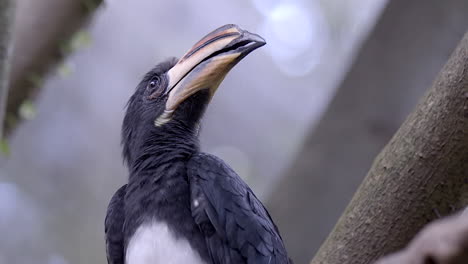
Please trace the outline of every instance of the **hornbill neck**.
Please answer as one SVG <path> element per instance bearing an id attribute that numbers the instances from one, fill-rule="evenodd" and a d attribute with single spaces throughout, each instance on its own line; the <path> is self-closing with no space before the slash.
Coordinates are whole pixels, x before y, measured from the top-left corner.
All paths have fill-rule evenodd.
<path id="1" fill-rule="evenodd" d="M 138 153 L 136 153 L 134 162 L 130 166 L 131 175 L 137 174 L 136 172 L 149 169 L 156 170 L 161 167 L 165 167 L 178 161 L 185 161 L 191 156 L 199 150 L 198 135 L 197 136 L 198 130 L 194 127 L 188 126 L 182 122 L 173 119 L 171 122 L 160 127 L 153 127 L 150 129 L 145 130 L 142 140 L 138 144 Z"/>

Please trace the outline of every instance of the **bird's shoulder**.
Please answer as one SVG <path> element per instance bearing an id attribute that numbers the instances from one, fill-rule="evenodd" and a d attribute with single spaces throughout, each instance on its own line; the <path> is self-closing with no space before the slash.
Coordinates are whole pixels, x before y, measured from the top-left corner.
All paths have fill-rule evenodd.
<path id="1" fill-rule="evenodd" d="M 228 164 L 218 157 L 214 155 L 206 153 L 199 153 L 191 158 L 188 164 L 188 173 L 191 179 L 191 183 L 195 183 L 199 185 L 205 185 L 205 187 L 212 187 L 211 190 L 207 189 L 203 191 L 207 192 L 212 191 L 215 198 L 216 194 L 220 194 L 226 198 L 228 202 L 236 202 L 234 206 L 239 206 L 246 211 L 246 213 L 255 215 L 271 222 L 271 224 L 264 223 L 269 227 L 274 225 L 272 220 L 268 212 L 264 206 L 245 182 Z"/>
<path id="2" fill-rule="evenodd" d="M 199 153 L 191 158 L 187 165 L 191 194 L 191 204 L 192 214 L 195 220 L 207 237 L 210 237 L 223 247 L 230 249 L 232 254 L 239 254 L 242 258 L 254 263 L 288 263 L 286 251 L 281 237 L 267 210 L 244 181 L 236 174 L 232 168 L 219 158 L 213 155 L 205 153 Z M 221 259 L 216 254 L 224 255 L 226 253 L 214 252 L 213 245 L 210 251 L 213 259 Z M 212 241 L 207 241 L 209 249 Z"/>

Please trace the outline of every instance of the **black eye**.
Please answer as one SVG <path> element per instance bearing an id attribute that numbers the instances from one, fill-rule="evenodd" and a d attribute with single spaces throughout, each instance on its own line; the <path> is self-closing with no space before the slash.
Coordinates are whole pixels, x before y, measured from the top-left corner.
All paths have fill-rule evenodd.
<path id="1" fill-rule="evenodd" d="M 163 89 L 160 89 L 161 84 L 161 80 L 159 76 L 155 76 L 157 77 L 154 77 L 148 82 L 146 90 L 147 90 L 147 94 L 149 99 L 154 99 L 160 96 L 160 93 L 161 95 Z"/>
<path id="2" fill-rule="evenodd" d="M 153 90 L 158 86 L 159 82 L 159 77 L 153 77 L 149 83 L 148 83 L 147 87 L 149 90 Z"/>

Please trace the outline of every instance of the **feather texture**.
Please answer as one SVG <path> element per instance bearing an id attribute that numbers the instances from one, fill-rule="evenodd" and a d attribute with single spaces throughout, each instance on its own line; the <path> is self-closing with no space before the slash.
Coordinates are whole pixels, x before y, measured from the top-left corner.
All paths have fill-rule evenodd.
<path id="1" fill-rule="evenodd" d="M 267 211 L 244 181 L 226 164 L 220 159 L 212 155 L 200 153 L 193 156 L 188 163 L 187 167 L 191 193 L 191 202 L 192 216 L 204 235 L 213 263 L 254 263 L 258 264 L 267 263 L 290 263 L 281 237 L 278 230 Z"/>

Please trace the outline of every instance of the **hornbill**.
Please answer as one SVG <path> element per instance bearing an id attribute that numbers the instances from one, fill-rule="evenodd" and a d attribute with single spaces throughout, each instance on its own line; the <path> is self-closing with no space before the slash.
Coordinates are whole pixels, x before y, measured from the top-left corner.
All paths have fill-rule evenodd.
<path id="1" fill-rule="evenodd" d="M 208 34 L 198 42 L 179 60 L 173 59 L 161 63 L 147 73 L 129 100 L 122 127 L 123 158 L 129 169 L 128 183 L 116 191 L 109 204 L 105 221 L 105 233 L 108 264 L 209 263 L 291 263 L 278 230 L 266 209 L 245 182 L 222 160 L 212 155 L 200 152 L 198 140 L 198 129 L 204 110 L 227 73 L 246 55 L 265 44 L 265 40 L 234 25 L 225 25 Z"/>

